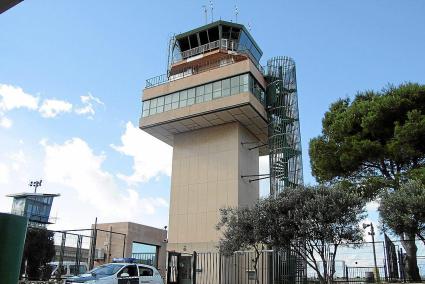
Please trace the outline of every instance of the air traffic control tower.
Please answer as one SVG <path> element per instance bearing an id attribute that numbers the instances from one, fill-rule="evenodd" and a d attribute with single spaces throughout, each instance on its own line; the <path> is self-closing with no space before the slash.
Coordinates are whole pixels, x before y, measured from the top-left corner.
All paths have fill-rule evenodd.
<path id="1" fill-rule="evenodd" d="M 215 228 L 220 216 L 219 209 L 223 207 L 251 206 L 259 197 L 259 179 L 270 178 L 270 194 L 275 194 L 287 187 L 302 183 L 301 154 L 295 72 L 295 63 L 288 57 L 277 57 L 269 60 L 265 69 L 259 63 L 263 52 L 243 25 L 222 21 L 217 21 L 174 37 L 170 42 L 167 74 L 147 80 L 142 98 L 143 110 L 139 125 L 141 129 L 173 147 L 168 250 L 180 252 L 210 252 L 216 250 L 220 234 Z M 271 173 L 259 175 L 259 155 L 269 155 Z"/>

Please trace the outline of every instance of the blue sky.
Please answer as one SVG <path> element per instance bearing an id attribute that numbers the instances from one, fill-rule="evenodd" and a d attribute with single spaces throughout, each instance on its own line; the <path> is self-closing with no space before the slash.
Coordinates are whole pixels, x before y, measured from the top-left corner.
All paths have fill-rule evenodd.
<path id="1" fill-rule="evenodd" d="M 44 178 L 45 184 L 42 190 L 62 193 L 53 210 L 60 218 L 56 228 L 88 227 L 97 215 L 101 222 L 130 220 L 159 227 L 167 225 L 170 178 L 171 150 L 138 131 L 137 126 L 141 108 L 140 97 L 146 79 L 165 73 L 167 58 L 167 43 L 172 33 L 180 33 L 204 24 L 203 5 L 209 1 L 73 1 L 24 1 L 0 16 L 0 92 L 9 94 L 8 98 L 0 97 L 0 155 L 0 211 L 10 211 L 10 202 L 4 194 L 26 190 L 29 179 Z M 234 5 L 239 6 L 238 22 L 251 26 L 251 32 L 264 53 L 262 63 L 272 56 L 284 55 L 293 57 L 297 64 L 298 87 L 305 183 L 313 183 L 308 156 L 308 141 L 320 133 L 323 114 L 332 102 L 341 97 L 351 97 L 359 90 L 380 89 L 389 83 L 398 84 L 407 81 L 425 83 L 425 1 L 398 1 L 312 1 L 214 1 L 214 19 L 234 20 Z M 154 144 L 159 153 L 155 156 L 144 149 Z M 267 185 L 262 183 L 262 192 L 266 191 Z"/>

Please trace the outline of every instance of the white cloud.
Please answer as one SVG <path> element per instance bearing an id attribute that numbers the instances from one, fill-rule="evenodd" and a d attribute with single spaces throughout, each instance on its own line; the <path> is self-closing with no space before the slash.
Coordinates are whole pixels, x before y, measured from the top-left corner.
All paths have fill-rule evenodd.
<path id="1" fill-rule="evenodd" d="M 45 118 L 53 118 L 63 113 L 70 113 L 74 109 L 75 114 L 85 116 L 90 119 L 93 119 L 95 112 L 95 105 L 105 105 L 99 98 L 94 96 L 90 92 L 88 95 L 80 97 L 81 102 L 81 106 L 75 108 L 72 103 L 64 100 L 45 98 L 40 106 L 39 103 L 40 98 L 27 93 L 20 87 L 0 83 L 0 128 L 10 128 L 13 123 L 11 119 L 7 117 L 7 113 L 12 110 L 21 108 L 33 111 L 37 111 Z"/>
<path id="2" fill-rule="evenodd" d="M 6 128 L 10 128 L 12 125 L 12 120 L 6 117 L 6 113 L 14 109 L 25 108 L 31 110 L 36 110 L 38 107 L 38 97 L 33 96 L 24 92 L 22 88 L 10 85 L 0 84 L 0 127 Z"/>
<path id="3" fill-rule="evenodd" d="M 22 88 L 10 85 L 0 84 L 0 111 L 4 111 L 3 112 L 19 108 L 26 108 L 32 110 L 36 110 L 38 107 L 38 102 L 39 98 L 31 95 L 24 92 Z"/>
<path id="4" fill-rule="evenodd" d="M 66 101 L 54 99 L 45 99 L 39 109 L 39 111 L 43 117 L 48 118 L 53 118 L 62 113 L 66 113 L 71 111 L 72 109 L 72 104 Z"/>
<path id="5" fill-rule="evenodd" d="M 47 183 L 54 184 L 71 189 L 78 197 L 80 201 L 96 210 L 102 218 L 117 219 L 139 221 L 144 216 L 154 214 L 158 208 L 167 207 L 168 205 L 167 201 L 159 197 L 141 197 L 139 193 L 133 189 L 120 189 L 117 184 L 113 175 L 102 169 L 102 165 L 107 156 L 101 155 L 96 155 L 85 141 L 79 138 L 74 138 L 61 145 L 55 144 L 50 144 L 45 141 L 41 145 L 45 148 L 44 176 Z"/>
<path id="6" fill-rule="evenodd" d="M 118 174 L 119 177 L 130 184 L 135 184 L 141 182 L 145 182 L 162 174 L 169 176 L 171 176 L 172 148 L 168 145 L 136 127 L 131 122 L 127 122 L 125 132 L 121 137 L 121 141 L 122 145 L 119 146 L 111 145 L 112 148 L 123 154 L 133 158 L 133 173 L 129 176 L 122 174 Z"/>
<path id="7" fill-rule="evenodd" d="M 99 98 L 94 96 L 90 93 L 89 92 L 87 96 L 80 96 L 81 102 L 84 106 L 75 109 L 75 112 L 79 115 L 85 115 L 90 119 L 92 119 L 95 114 L 94 104 L 95 105 L 104 105 L 104 104 Z"/>
<path id="8" fill-rule="evenodd" d="M 0 185 L 1 183 L 5 184 L 9 182 L 10 172 L 9 168 L 4 164 L 2 163 L 0 163 Z"/>
<path id="9" fill-rule="evenodd" d="M 13 170 L 17 171 L 21 169 L 22 166 L 27 164 L 27 159 L 22 149 L 17 152 L 11 153 L 9 156 L 10 159 L 12 163 L 11 165 L 12 165 Z"/>
<path id="10" fill-rule="evenodd" d="M 6 128 L 10 128 L 12 125 L 12 121 L 8 118 L 4 116 L 3 117 L 1 111 L 0 113 L 0 127 Z"/>

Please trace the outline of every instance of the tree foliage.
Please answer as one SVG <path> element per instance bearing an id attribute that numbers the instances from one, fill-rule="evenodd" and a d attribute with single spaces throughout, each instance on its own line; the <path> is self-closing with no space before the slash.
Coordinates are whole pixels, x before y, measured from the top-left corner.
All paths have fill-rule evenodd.
<path id="1" fill-rule="evenodd" d="M 220 222 L 217 226 L 218 231 L 223 228 L 222 235 L 219 244 L 219 249 L 222 254 L 229 256 L 238 250 L 249 250 L 253 249 L 255 253 L 254 268 L 256 275 L 256 283 L 259 283 L 258 274 L 258 262 L 263 246 L 270 243 L 270 237 L 267 223 L 269 222 L 267 212 L 265 209 L 266 204 L 265 200 L 261 200 L 251 208 L 223 208 L 220 210 L 221 214 Z"/>
<path id="2" fill-rule="evenodd" d="M 359 196 L 337 186 L 329 187 L 321 186 L 317 187 L 300 187 L 292 189 L 288 188 L 275 198 L 270 197 L 259 201 L 253 208 L 229 209 L 222 210 L 222 216 L 219 228 L 224 227 L 223 236 L 220 242 L 220 251 L 228 253 L 243 249 L 253 249 L 258 253 L 261 245 L 268 245 L 278 248 L 289 249 L 299 257 L 307 261 L 309 266 L 316 271 L 321 282 L 325 282 L 333 277 L 334 270 L 328 270 L 327 262 L 333 267 L 338 246 L 345 243 L 358 242 L 362 240 L 362 232 L 358 224 L 364 217 L 364 201 Z M 327 248 L 333 249 L 333 259 L 328 259 Z M 320 265 L 318 255 L 324 266 Z"/>
<path id="3" fill-rule="evenodd" d="M 425 179 L 425 105 L 425 85 L 406 83 L 397 87 L 391 86 L 379 92 L 368 91 L 357 94 L 354 100 L 342 99 L 335 102 L 325 114 L 322 124 L 322 134 L 310 141 L 309 153 L 313 174 L 320 183 L 328 182 L 343 181 L 351 184 L 351 189 L 361 192 L 364 197 L 371 199 L 381 193 L 397 191 L 403 183 L 412 178 Z M 407 261 L 407 266 L 416 268 L 408 271 L 417 271 L 416 252 L 417 248 L 414 243 L 402 242 L 408 256 Z M 399 232 L 399 237 L 407 239 L 414 237 L 407 232 Z M 419 273 L 408 276 L 414 280 L 420 280 Z"/>
<path id="4" fill-rule="evenodd" d="M 380 188 L 392 188 L 397 189 L 402 181 L 407 179 L 413 170 L 421 169 L 425 163 L 425 110 L 425 85 L 408 83 L 395 87 L 391 86 L 380 92 L 369 91 L 358 93 L 352 103 L 349 98 L 336 101 L 325 114 L 322 124 L 322 134 L 311 140 L 309 150 L 313 175 L 321 182 L 325 182 L 348 179 L 359 186 L 355 188 L 361 188 L 366 196 L 373 197 Z"/>
<path id="5" fill-rule="evenodd" d="M 399 190 L 387 193 L 383 195 L 381 201 L 379 209 L 380 214 L 383 224 L 396 234 L 402 236 L 405 232 L 409 235 L 414 235 L 421 239 L 425 243 L 425 185 L 419 181 L 414 181 L 414 180 L 402 185 Z"/>
<path id="6" fill-rule="evenodd" d="M 52 261 L 52 260 L 55 255 L 54 238 L 53 240 L 54 235 L 52 231 L 49 231 L 45 229 L 33 228 L 29 228 L 27 231 L 23 256 L 23 262 L 26 263 L 26 271 L 27 275 L 30 280 L 48 280 L 50 277 L 49 268 L 46 264 Z"/>

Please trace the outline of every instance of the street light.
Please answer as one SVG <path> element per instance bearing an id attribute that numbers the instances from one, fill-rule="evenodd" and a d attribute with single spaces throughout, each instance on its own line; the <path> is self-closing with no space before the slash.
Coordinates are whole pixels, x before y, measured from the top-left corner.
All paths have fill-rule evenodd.
<path id="1" fill-rule="evenodd" d="M 368 235 L 371 235 L 372 239 L 373 253 L 374 257 L 374 261 L 375 277 L 377 282 L 380 283 L 379 271 L 378 270 L 376 257 L 375 242 L 375 238 L 374 240 L 375 233 L 373 224 L 372 222 L 369 224 L 363 223 L 363 229 L 366 229 L 367 227 L 371 227 L 371 229 L 369 233 L 368 231 Z"/>

